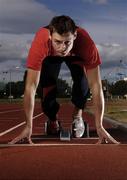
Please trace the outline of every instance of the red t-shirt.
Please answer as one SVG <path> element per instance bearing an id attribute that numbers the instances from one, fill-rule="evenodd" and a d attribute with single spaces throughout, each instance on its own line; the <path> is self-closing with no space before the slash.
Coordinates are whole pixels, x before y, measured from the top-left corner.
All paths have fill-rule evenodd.
<path id="1" fill-rule="evenodd" d="M 75 41 L 74 42 L 72 51 L 71 49 L 71 54 L 81 57 L 83 60 L 84 65 L 86 69 L 90 69 L 94 68 L 100 64 L 101 64 L 101 62 L 98 51 L 93 41 L 90 37 L 88 33 L 83 29 L 79 27 L 77 29 L 77 37 Z M 54 55 L 53 54 L 53 50 L 51 45 L 51 41 L 49 38 L 49 30 L 46 28 L 40 28 L 38 32 L 36 34 L 33 41 L 30 49 L 29 52 L 27 60 L 27 67 L 32 69 L 35 70 L 41 70 L 42 63 L 46 56 Z"/>

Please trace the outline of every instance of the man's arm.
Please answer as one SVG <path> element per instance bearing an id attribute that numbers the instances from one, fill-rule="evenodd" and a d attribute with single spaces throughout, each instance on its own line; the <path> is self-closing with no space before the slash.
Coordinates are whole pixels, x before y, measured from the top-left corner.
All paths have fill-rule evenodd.
<path id="1" fill-rule="evenodd" d="M 87 77 L 90 89 L 91 89 L 93 102 L 94 114 L 95 116 L 96 128 L 98 128 L 102 127 L 102 124 L 104 112 L 104 98 L 102 88 L 100 73 L 99 66 L 96 67 L 96 68 L 88 70 L 87 73 Z"/>
<path id="2" fill-rule="evenodd" d="M 27 77 L 26 82 L 24 96 L 24 109 L 26 118 L 26 122 L 27 126 L 31 127 L 32 129 L 32 121 L 34 108 L 35 98 L 36 90 L 38 86 L 40 75 L 40 71 L 36 71 L 31 69 L 28 69 L 27 73 Z"/>
<path id="3" fill-rule="evenodd" d="M 37 87 L 39 82 L 40 76 L 40 71 L 37 71 L 30 69 L 27 70 L 27 75 L 25 87 L 24 98 L 24 108 L 26 124 L 25 128 L 23 130 L 19 136 L 18 136 L 10 142 L 8 143 L 10 144 L 14 144 L 19 141 L 25 138 L 27 138 L 28 142 L 31 143 L 32 143 L 31 138 L 32 131 L 32 127 L 33 121 L 32 123 L 33 115 L 35 100 L 35 96 Z"/>
<path id="4" fill-rule="evenodd" d="M 93 102 L 93 107 L 95 118 L 96 127 L 99 138 L 99 142 L 97 143 L 111 143 L 120 144 L 104 129 L 103 124 L 104 108 L 104 98 L 103 94 L 101 81 L 100 72 L 99 66 L 98 66 L 95 68 L 91 69 L 87 71 L 87 77 L 90 89 L 91 89 Z"/>

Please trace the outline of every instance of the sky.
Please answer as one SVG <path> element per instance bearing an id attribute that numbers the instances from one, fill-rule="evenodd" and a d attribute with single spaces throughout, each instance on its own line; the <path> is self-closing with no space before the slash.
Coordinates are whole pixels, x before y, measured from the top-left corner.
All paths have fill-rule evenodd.
<path id="1" fill-rule="evenodd" d="M 64 14 L 72 17 L 76 23 L 78 25 L 86 29 L 95 43 L 99 51 L 102 60 L 101 71 L 102 78 L 113 79 L 119 78 L 117 74 L 121 74 L 127 76 L 127 14 L 127 0 L 0 0 L 0 81 L 5 81 L 9 80 L 14 81 L 22 80 L 23 74 L 26 68 L 25 65 L 27 57 L 31 42 L 36 32 L 39 28 L 48 24 L 53 16 L 60 15 Z M 68 77 L 69 72 L 64 64 L 61 71 L 61 76 L 63 79 Z"/>

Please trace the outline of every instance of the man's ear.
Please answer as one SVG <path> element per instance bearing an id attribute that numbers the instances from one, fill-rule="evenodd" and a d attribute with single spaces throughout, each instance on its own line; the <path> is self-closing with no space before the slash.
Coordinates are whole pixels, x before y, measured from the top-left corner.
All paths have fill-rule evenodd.
<path id="1" fill-rule="evenodd" d="M 51 39 L 52 34 L 51 29 L 49 29 L 49 37 L 50 41 Z"/>
<path id="2" fill-rule="evenodd" d="M 51 35 L 49 35 L 49 39 L 51 40 Z"/>
<path id="3" fill-rule="evenodd" d="M 77 37 L 77 31 L 75 31 L 74 34 L 74 41 Z"/>

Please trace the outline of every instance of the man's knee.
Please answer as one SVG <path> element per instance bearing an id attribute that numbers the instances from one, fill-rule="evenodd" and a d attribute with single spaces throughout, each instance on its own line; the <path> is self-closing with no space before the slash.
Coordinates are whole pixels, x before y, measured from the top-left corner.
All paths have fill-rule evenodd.
<path id="1" fill-rule="evenodd" d="M 85 105 L 87 101 L 87 97 L 88 98 L 90 94 L 90 90 L 88 88 L 86 92 L 85 90 L 85 93 L 75 94 L 72 95 L 72 99 L 71 100 L 74 105 L 80 109 L 84 109 Z"/>
<path id="2" fill-rule="evenodd" d="M 56 101 L 56 94 L 57 90 L 55 85 L 55 87 L 51 86 L 50 88 L 47 88 L 47 91 L 45 87 L 45 91 L 45 96 L 44 96 L 42 101 L 41 104 L 42 102 L 42 107 L 43 111 L 49 118 L 50 119 L 55 119 L 57 113 L 59 109 L 59 105 Z"/>
<path id="3" fill-rule="evenodd" d="M 86 102 L 90 92 L 88 84 L 88 82 L 85 76 L 84 76 L 79 80 L 81 81 L 78 81 L 73 84 L 72 95 L 72 101 L 75 105 L 76 106 L 79 108 L 84 109 Z"/>
<path id="4" fill-rule="evenodd" d="M 48 94 L 51 94 L 49 93 L 55 90 L 56 92 L 55 88 L 56 90 L 56 85 L 51 85 L 53 86 L 45 87 L 43 89 L 43 97 L 44 99 L 47 95 L 48 97 Z M 55 92 L 54 91 L 54 93 L 55 93 Z"/>

